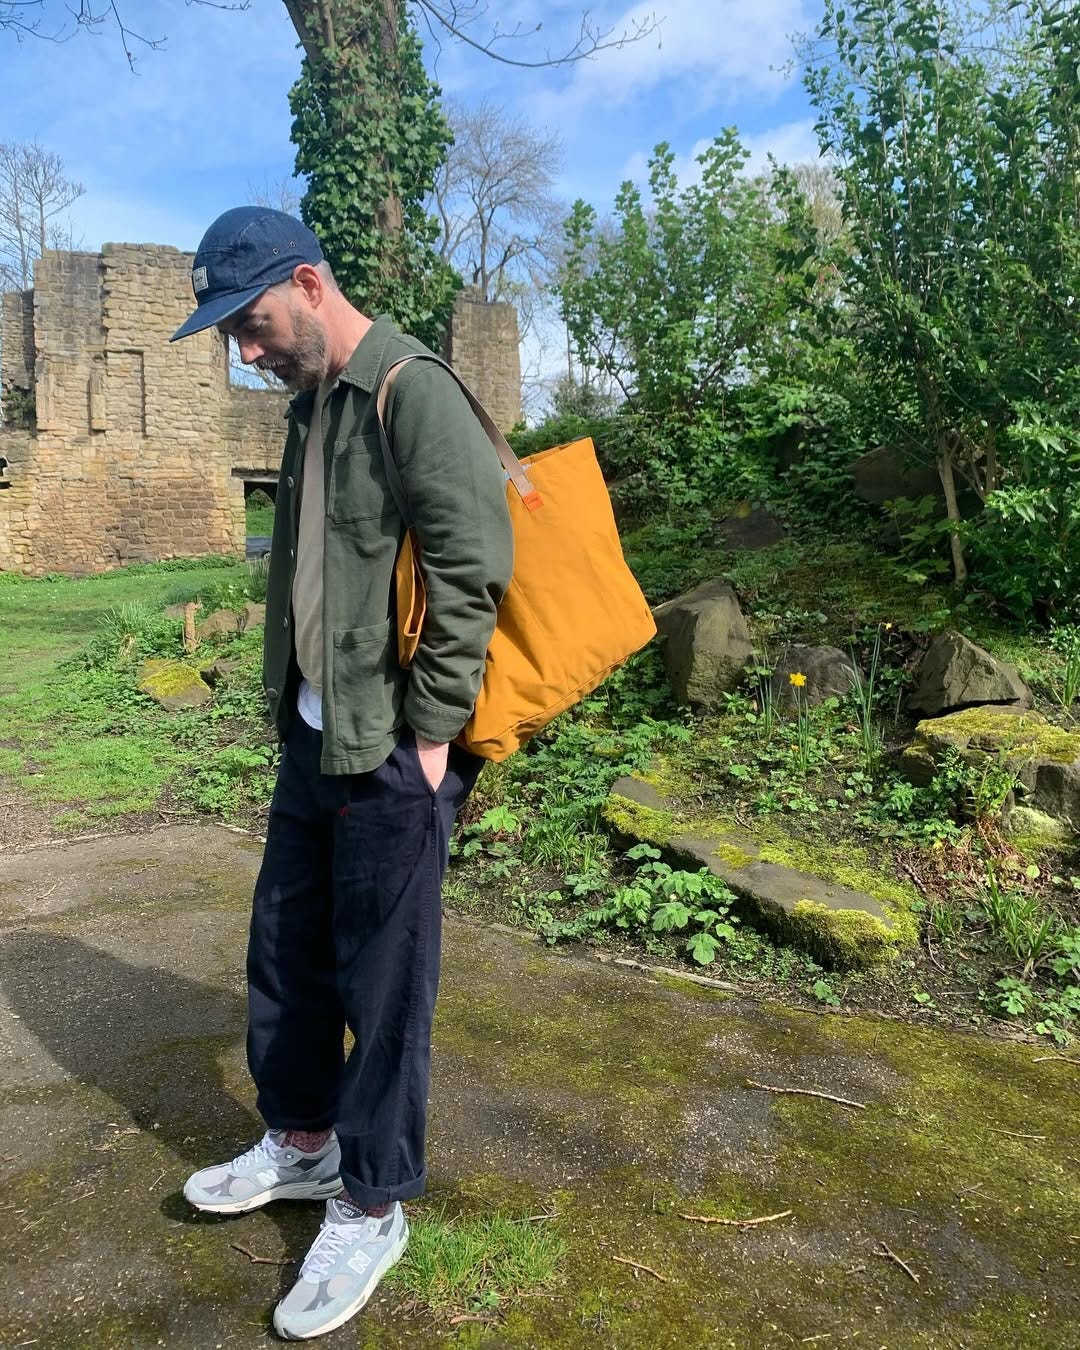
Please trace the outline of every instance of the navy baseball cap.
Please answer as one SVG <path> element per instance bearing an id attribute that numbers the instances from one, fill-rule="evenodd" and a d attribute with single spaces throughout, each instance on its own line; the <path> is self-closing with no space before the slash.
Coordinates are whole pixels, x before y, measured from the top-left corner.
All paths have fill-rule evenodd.
<path id="1" fill-rule="evenodd" d="M 198 308 L 171 337 L 171 342 L 211 327 L 243 308 L 272 286 L 289 278 L 298 264 L 318 264 L 324 257 L 317 236 L 300 221 L 282 212 L 263 207 L 249 206 L 230 209 L 217 218 L 205 233 L 194 259 L 191 280 Z"/>

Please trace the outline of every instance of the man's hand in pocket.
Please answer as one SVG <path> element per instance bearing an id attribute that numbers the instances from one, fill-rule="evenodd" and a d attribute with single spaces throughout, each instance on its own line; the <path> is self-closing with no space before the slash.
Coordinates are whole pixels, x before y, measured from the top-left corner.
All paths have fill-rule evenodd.
<path id="1" fill-rule="evenodd" d="M 424 775 L 433 791 L 437 791 L 446 774 L 449 744 L 429 741 L 417 733 L 415 737 L 418 756 Z"/>

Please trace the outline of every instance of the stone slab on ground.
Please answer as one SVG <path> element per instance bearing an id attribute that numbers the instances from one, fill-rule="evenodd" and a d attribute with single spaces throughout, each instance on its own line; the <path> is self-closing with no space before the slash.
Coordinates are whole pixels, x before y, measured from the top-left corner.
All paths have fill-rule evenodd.
<path id="1" fill-rule="evenodd" d="M 491 1324 L 458 1323 L 409 1308 L 401 1288 L 386 1282 L 357 1320 L 320 1341 L 330 1350 L 457 1345 L 504 1350 L 776 1349 L 805 1342 L 926 1350 L 943 1346 L 1051 1350 L 1077 1345 L 1080 1292 L 1075 1237 L 1080 1195 L 1080 1129 L 1076 1069 L 1037 1060 L 1041 1050 L 878 1020 L 793 1011 L 549 951 L 524 937 L 450 920 L 433 1062 L 429 1196 L 410 1213 L 547 1215 L 567 1248 L 555 1287 L 508 1304 Z M 300 1259 L 318 1226 L 320 1207 L 282 1203 L 231 1221 L 194 1216 L 179 1193 L 189 1170 L 243 1148 L 260 1130 L 243 1061 L 243 947 L 259 845 L 213 826 L 185 826 L 0 856 L 0 1344 L 99 1350 L 246 1348 L 274 1344 L 268 1313 L 294 1269 L 252 1262 L 234 1243 L 270 1260 Z M 862 1111 L 817 1098 L 773 1095 L 747 1084 L 816 1088 L 866 1104 Z M 790 1218 L 748 1229 L 700 1224 L 681 1215 L 749 1218 L 789 1210 Z M 913 1268 L 918 1285 L 880 1252 L 884 1243 Z"/>
<path id="2" fill-rule="evenodd" d="M 147 694 L 168 711 L 177 711 L 184 708 L 201 706 L 212 697 L 212 691 L 196 669 L 180 661 L 151 658 L 142 663 L 137 676 L 139 690 Z"/>
<path id="3" fill-rule="evenodd" d="M 632 775 L 618 779 L 611 788 L 602 816 L 615 832 L 632 842 L 648 842 L 662 848 L 673 862 L 696 869 L 704 866 L 722 880 L 743 904 L 743 914 L 778 940 L 799 947 L 832 968 L 863 969 L 889 961 L 918 938 L 913 916 L 902 907 L 847 885 L 830 874 L 821 875 L 762 856 L 762 849 L 748 831 L 691 814 L 681 814 L 673 801 L 663 796 L 647 778 Z"/>

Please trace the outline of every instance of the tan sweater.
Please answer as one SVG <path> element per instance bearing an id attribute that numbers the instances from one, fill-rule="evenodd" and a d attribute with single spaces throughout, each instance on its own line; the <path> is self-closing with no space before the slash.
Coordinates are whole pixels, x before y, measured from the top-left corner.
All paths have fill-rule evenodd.
<path id="1" fill-rule="evenodd" d="M 322 627 L 325 508 L 323 440 L 321 427 L 323 406 L 329 386 L 321 383 L 316 393 L 305 449 L 298 528 L 296 567 L 292 595 L 296 652 L 301 673 L 317 691 L 321 690 L 323 677 Z"/>

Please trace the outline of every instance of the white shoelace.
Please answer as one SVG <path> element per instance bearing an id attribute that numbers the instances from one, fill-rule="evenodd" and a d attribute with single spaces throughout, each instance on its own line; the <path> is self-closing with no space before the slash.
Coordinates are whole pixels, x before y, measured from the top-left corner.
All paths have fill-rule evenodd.
<path id="1" fill-rule="evenodd" d="M 371 1221 L 363 1223 L 336 1224 L 324 1221 L 318 1235 L 303 1264 L 300 1276 L 318 1283 L 324 1278 L 340 1254 L 361 1238 L 374 1236 L 371 1232 Z"/>
<path id="2" fill-rule="evenodd" d="M 249 1165 L 255 1166 L 267 1162 L 277 1164 L 281 1162 L 282 1149 L 274 1141 L 268 1130 L 263 1138 L 245 1152 L 234 1159 L 230 1165 L 233 1170 Z"/>

